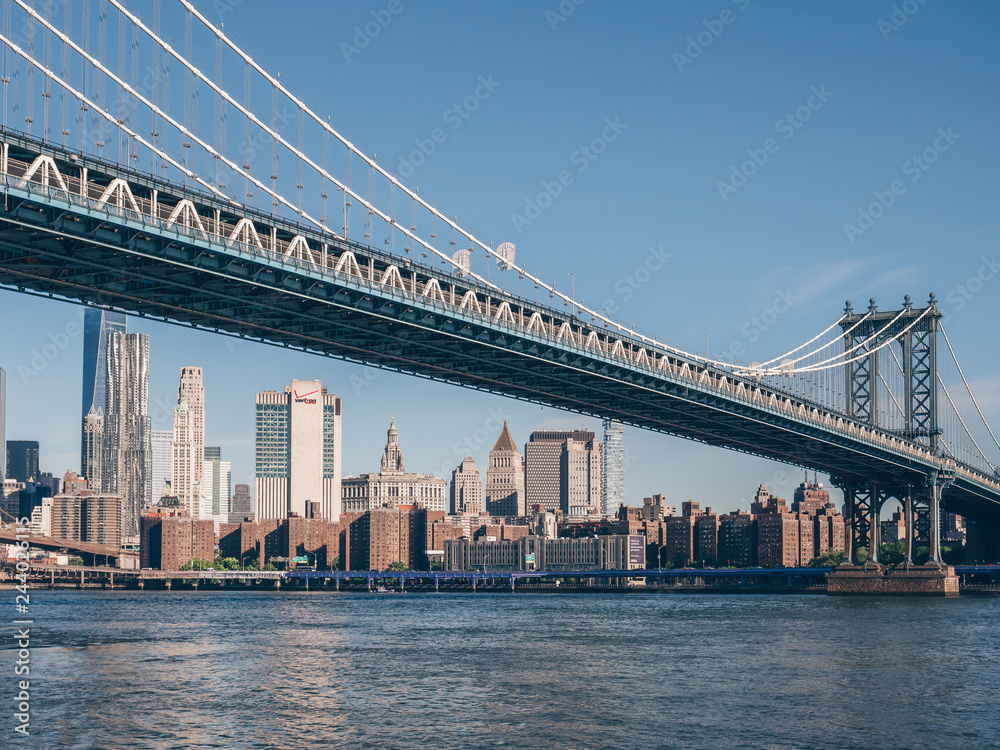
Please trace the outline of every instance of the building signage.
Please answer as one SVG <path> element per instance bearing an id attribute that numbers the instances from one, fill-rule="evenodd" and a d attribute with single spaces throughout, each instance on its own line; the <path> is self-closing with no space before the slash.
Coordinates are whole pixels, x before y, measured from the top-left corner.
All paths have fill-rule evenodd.
<path id="1" fill-rule="evenodd" d="M 534 564 L 535 562 L 535 553 L 530 553 L 526 554 L 525 559 L 526 564 Z"/>
<path id="2" fill-rule="evenodd" d="M 630 569 L 634 567 L 641 568 L 645 565 L 645 536 L 629 536 L 629 561 Z"/>
<path id="3" fill-rule="evenodd" d="M 293 390 L 293 394 L 295 403 L 312 404 L 316 404 L 317 402 L 316 398 L 309 398 L 320 391 L 317 389 L 312 391 L 301 394 L 298 394 L 297 390 Z"/>

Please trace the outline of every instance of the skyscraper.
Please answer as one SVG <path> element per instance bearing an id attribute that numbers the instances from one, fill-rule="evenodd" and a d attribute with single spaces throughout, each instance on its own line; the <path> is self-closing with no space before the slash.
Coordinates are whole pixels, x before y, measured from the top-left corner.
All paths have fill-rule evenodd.
<path id="1" fill-rule="evenodd" d="M 200 492 L 202 497 L 206 496 L 204 475 L 205 444 L 205 400 L 202 367 L 182 367 L 180 371 L 180 378 L 178 390 L 178 403 L 185 398 L 190 415 L 192 450 L 191 483 L 196 492 Z M 197 513 L 192 516 L 198 518 Z"/>
<path id="2" fill-rule="evenodd" d="M 471 457 L 466 457 L 463 461 L 452 473 L 450 503 L 449 511 L 453 514 L 479 515 L 484 512 L 484 498 L 483 487 L 478 468 Z"/>
<path id="3" fill-rule="evenodd" d="M 206 446 L 204 450 L 204 481 L 203 494 L 204 498 L 202 518 L 228 524 L 229 504 L 231 493 L 231 462 L 221 460 L 221 447 Z"/>
<path id="4" fill-rule="evenodd" d="M 604 434 L 603 501 L 603 513 L 607 515 L 613 515 L 621 505 L 625 504 L 624 473 L 625 475 L 623 437 L 624 427 L 621 423 L 611 420 L 603 420 Z"/>
<path id="5" fill-rule="evenodd" d="M 147 334 L 127 334 L 113 332 L 108 334 L 106 348 L 106 368 L 107 376 L 105 398 L 101 480 L 102 492 L 119 495 L 123 502 L 122 536 L 126 538 L 137 539 L 139 532 L 139 517 L 142 508 L 151 502 L 152 489 L 151 470 L 150 420 L 148 413 L 149 340 Z"/>
<path id="6" fill-rule="evenodd" d="M 236 484 L 234 488 L 231 505 L 229 511 L 230 519 L 230 523 L 239 522 L 252 514 L 252 498 L 250 492 L 250 486 L 247 484 Z"/>
<path id="7" fill-rule="evenodd" d="M 83 427 L 83 449 L 81 465 L 81 475 L 87 479 L 90 488 L 96 491 L 100 491 L 102 485 L 103 437 L 104 426 L 103 407 L 94 406 L 84 418 Z"/>
<path id="8" fill-rule="evenodd" d="M 0 447 L 6 444 L 5 432 L 6 372 L 0 367 Z M 5 452 L 0 451 L 0 484 L 6 477 L 6 471 Z"/>
<path id="9" fill-rule="evenodd" d="M 6 455 L 7 477 L 20 482 L 38 481 L 40 477 L 39 462 L 39 443 L 35 441 L 25 441 L 13 440 L 6 443 Z"/>
<path id="10" fill-rule="evenodd" d="M 194 465 L 193 420 L 186 398 L 181 395 L 174 413 L 174 422 L 171 447 L 171 490 L 180 502 L 181 507 L 185 508 L 189 516 L 200 520 L 202 513 L 202 488 L 194 481 Z"/>
<path id="11" fill-rule="evenodd" d="M 172 460 L 172 446 L 173 432 L 168 430 L 152 430 L 151 435 L 152 464 L 152 500 L 155 505 L 163 495 L 164 484 L 171 480 Z"/>
<path id="12" fill-rule="evenodd" d="M 81 415 L 84 425 L 88 415 L 95 410 L 103 416 L 106 396 L 107 378 L 107 338 L 110 333 L 126 334 L 126 317 L 124 313 L 96 308 L 86 308 L 84 312 L 84 332 L 82 404 Z M 87 453 L 87 435 L 82 437 L 81 460 L 82 473 L 90 480 L 93 470 L 88 472 Z"/>
<path id="13" fill-rule="evenodd" d="M 559 510 L 568 515 L 584 515 L 602 510 L 603 481 L 602 476 L 603 461 L 601 445 L 592 431 L 575 430 L 570 432 L 554 431 L 534 431 L 525 447 L 525 479 L 528 508 L 538 506 L 543 510 Z"/>
<path id="14" fill-rule="evenodd" d="M 526 501 L 524 467 L 522 457 L 511 436 L 505 420 L 502 431 L 489 455 L 485 496 L 486 511 L 491 515 L 506 516 L 521 516 L 526 514 Z"/>
<path id="15" fill-rule="evenodd" d="M 294 381 L 281 392 L 265 391 L 256 395 L 255 480 L 254 493 L 256 498 L 257 518 L 287 518 L 291 512 L 305 518 L 307 502 L 319 502 L 321 515 L 328 521 L 339 521 L 341 509 L 341 398 L 327 392 L 320 381 Z"/>

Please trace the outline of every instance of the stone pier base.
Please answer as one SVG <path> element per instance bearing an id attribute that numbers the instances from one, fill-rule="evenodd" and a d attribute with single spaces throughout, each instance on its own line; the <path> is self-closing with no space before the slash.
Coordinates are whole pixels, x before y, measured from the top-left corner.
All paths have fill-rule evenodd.
<path id="1" fill-rule="evenodd" d="M 863 567 L 845 563 L 839 566 L 827 576 L 827 595 L 933 596 L 954 597 L 959 596 L 959 582 L 953 567 L 935 564 L 886 566 L 868 562 Z"/>

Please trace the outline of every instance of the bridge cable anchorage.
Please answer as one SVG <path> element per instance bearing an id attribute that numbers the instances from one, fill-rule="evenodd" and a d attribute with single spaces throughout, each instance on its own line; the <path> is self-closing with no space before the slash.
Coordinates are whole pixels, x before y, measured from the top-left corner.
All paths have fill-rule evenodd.
<path id="1" fill-rule="evenodd" d="M 57 75 L 51 72 L 52 80 L 70 92 L 80 101 L 106 120 L 118 126 L 116 118 L 99 106 Z M 153 146 L 142 136 L 121 124 L 122 129 L 144 146 L 161 157 L 182 172 L 185 168 L 178 161 L 162 150 Z M 235 206 L 242 206 L 239 202 L 229 197 L 196 175 L 191 176 L 214 194 Z M 31 60 L 27 53 L 0 33 L 0 41 L 16 53 L 27 60 Z"/>
<path id="2" fill-rule="evenodd" d="M 1000 449 L 1000 443 L 990 427 L 966 378 L 962 369 L 942 323 L 939 323 L 938 327 L 944 339 L 955 364 L 966 388 L 979 415 L 987 429 L 996 446 Z"/>
<path id="3" fill-rule="evenodd" d="M 129 93 L 151 109 L 155 108 L 165 120 L 178 130 L 182 135 L 190 138 L 209 153 L 223 161 L 237 173 L 241 170 L 237 165 L 176 120 L 170 115 L 154 105 L 144 96 L 135 90 L 91 55 L 77 45 L 63 33 L 40 18 L 36 12 L 25 4 L 23 0 L 13 0 L 34 17 L 39 19 L 47 28 L 64 42 L 72 46 L 75 51 L 86 59 L 106 76 L 124 88 Z M 211 187 L 191 170 L 178 164 L 171 158 L 171 163 L 178 167 L 188 177 L 211 189 L 215 193 L 221 195 L 218 191 Z M 295 210 L 294 206 L 283 197 L 273 192 L 255 178 L 251 177 L 251 181 L 280 201 L 290 209 Z M 124 122 L 111 116 L 105 116 L 111 123 L 123 130 L 127 129 Z M 20 54 L 38 66 L 37 61 L 22 51 L 15 45 L 5 38 L 5 42 L 18 50 Z M 322 225 L 309 214 L 301 214 L 307 219 L 322 230 Z M 226 197 L 228 202 L 239 204 L 236 200 Z M 140 27 L 147 33 L 151 33 L 139 22 Z M 55 79 L 55 74 L 50 71 L 50 75 Z M 72 88 L 63 82 L 63 87 Z M 110 0 L 113 4 L 117 5 L 116 0 Z M 230 98 L 230 103 L 236 103 Z"/>
<path id="4" fill-rule="evenodd" d="M 488 244 L 452 220 L 431 204 L 419 197 L 418 191 L 407 187 L 395 176 L 366 155 L 349 140 L 318 115 L 304 102 L 282 85 L 278 76 L 271 75 L 187 0 L 179 0 L 217 39 L 221 39 L 228 47 L 280 91 L 316 123 L 340 141 L 351 152 L 362 159 L 373 169 L 435 216 L 453 228 L 498 261 L 507 261 Z M 568 305 L 575 305 L 580 311 L 648 344 L 658 351 L 665 351 L 731 371 L 735 368 L 734 364 L 712 359 L 665 344 L 618 323 L 598 312 L 575 302 L 570 297 L 531 273 L 523 265 L 509 264 L 528 279 L 544 288 Z M 366 205 L 380 217 L 451 265 L 456 272 L 465 273 L 492 288 L 502 292 L 499 286 L 493 284 L 472 271 L 459 268 L 453 259 L 448 257 L 408 231 L 379 209 Z M 139 25 L 167 51 L 179 57 L 162 39 L 150 33 L 139 20 Z M 327 173 L 305 155 L 301 154 L 306 163 L 322 174 Z M 118 0 L 108 0 L 120 11 L 133 17 Z M 299 155 L 298 151 L 282 139 L 283 144 L 293 153 Z M 351 195 L 365 205 L 365 201 L 352 190 Z M 329 179 L 343 189 L 339 181 L 327 174 Z M 192 66 L 193 71 L 197 76 L 200 72 Z M 183 65 L 187 63 L 179 58 Z"/>

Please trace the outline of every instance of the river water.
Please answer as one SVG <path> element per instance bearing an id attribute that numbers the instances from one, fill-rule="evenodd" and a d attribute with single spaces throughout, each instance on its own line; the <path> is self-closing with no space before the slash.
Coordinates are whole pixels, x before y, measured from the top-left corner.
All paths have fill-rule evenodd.
<path id="1" fill-rule="evenodd" d="M 850 599 L 805 595 L 431 594 L 54 591 L 32 594 L 31 736 L 20 739 L 5 717 L 5 746 L 50 750 L 344 748 L 982 748 L 1000 747 L 1000 599 Z M 3 688 L 14 699 L 13 667 L 6 667 Z M 13 637 L 4 644 L 11 665 Z"/>

